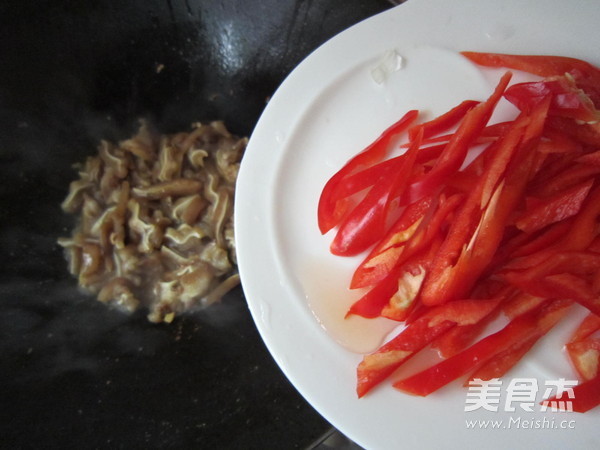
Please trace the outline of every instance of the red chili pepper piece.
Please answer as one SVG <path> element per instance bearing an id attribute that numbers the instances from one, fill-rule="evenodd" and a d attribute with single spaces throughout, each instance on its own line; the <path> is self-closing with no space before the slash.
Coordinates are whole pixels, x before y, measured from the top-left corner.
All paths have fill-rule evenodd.
<path id="1" fill-rule="evenodd" d="M 423 199 L 408 206 L 390 229 L 384 238 L 380 241 L 359 266 L 354 273 L 350 286 L 353 289 L 370 286 L 376 283 L 389 274 L 389 273 L 401 256 L 405 244 L 414 234 L 425 216 L 426 211 L 431 207 L 433 199 L 430 197 Z"/>
<path id="2" fill-rule="evenodd" d="M 357 392 L 359 397 L 363 396 L 370 390 L 390 375 L 401 365 L 442 333 L 455 325 L 464 325 L 476 323 L 492 311 L 498 304 L 498 300 L 466 300 L 454 302 L 435 308 L 408 326 L 397 336 L 374 353 L 364 357 L 357 370 L 358 381 L 357 386 Z"/>
<path id="3" fill-rule="evenodd" d="M 597 147 L 600 145 L 600 127 L 598 123 L 582 123 L 566 117 L 553 116 L 548 118 L 547 126 L 551 129 L 559 132 L 567 136 L 577 142 L 586 145 Z"/>
<path id="4" fill-rule="evenodd" d="M 570 402 L 573 411 L 575 412 L 584 413 L 594 408 L 600 404 L 600 374 L 589 380 L 572 387 L 574 398 L 568 398 L 565 394 L 541 401 L 543 402 L 539 403 L 548 407 L 566 405 L 566 402 Z"/>
<path id="5" fill-rule="evenodd" d="M 390 296 L 388 301 L 381 310 L 381 316 L 398 321 L 407 321 L 410 314 L 414 309 L 417 303 L 418 295 L 424 278 L 441 243 L 441 238 L 430 238 L 429 247 L 423 251 L 412 254 L 410 251 L 406 252 L 411 254 L 406 263 L 402 264 L 402 268 L 403 275 L 399 276 L 397 290 Z"/>
<path id="6" fill-rule="evenodd" d="M 542 182 L 532 182 L 528 191 L 529 196 L 541 198 L 549 197 L 574 186 L 579 183 L 591 180 L 596 175 L 600 174 L 600 166 L 590 165 L 573 162 L 571 167 L 558 174 L 550 179 L 546 179 Z"/>
<path id="7" fill-rule="evenodd" d="M 468 347 L 482 332 L 491 322 L 497 318 L 498 314 L 501 310 L 500 306 L 506 301 L 507 293 L 504 291 L 490 298 L 497 298 L 499 301 L 498 306 L 486 316 L 476 323 L 452 328 L 437 338 L 432 344 L 432 348 L 436 349 L 442 358 L 448 358 L 458 353 Z"/>
<path id="8" fill-rule="evenodd" d="M 593 334 L 600 329 L 600 316 L 599 316 L 590 312 L 580 324 L 569 340 L 569 343 L 577 342 L 585 339 Z"/>
<path id="9" fill-rule="evenodd" d="M 398 309 L 392 314 L 389 308 L 385 313 L 387 317 L 397 320 L 403 320 L 410 310 L 414 299 L 406 298 L 412 293 L 419 290 L 423 275 L 427 272 L 432 256 L 439 245 L 433 242 L 428 252 L 413 255 L 392 267 L 388 274 L 349 308 L 346 317 L 353 314 L 368 318 L 372 318 L 384 315 L 383 311 L 391 304 L 403 303 L 402 314 Z"/>
<path id="10" fill-rule="evenodd" d="M 564 76 L 562 76 L 535 82 L 520 83 L 510 86 L 504 94 L 504 97 L 522 111 L 526 112 L 530 111 L 541 100 L 548 96 L 552 98 L 549 114 L 553 116 L 569 117 L 570 118 L 585 121 L 591 121 L 598 120 L 599 114 L 589 97 L 586 95 L 577 87 L 572 79 Z"/>
<path id="11" fill-rule="evenodd" d="M 571 342 L 566 345 L 566 348 L 570 358 L 577 372 L 583 380 L 589 380 L 597 376 L 599 371 L 600 351 L 600 338 L 591 338 L 587 338 L 576 342 Z"/>
<path id="12" fill-rule="evenodd" d="M 448 235 L 423 286 L 421 301 L 429 306 L 443 303 L 467 295 L 469 290 L 491 261 L 502 237 L 508 217 L 525 186 L 526 176 L 513 176 L 520 171 L 511 171 L 511 182 L 495 187 L 516 151 L 529 122 L 524 119 L 519 122 L 498 142 L 493 155 L 478 183 L 451 225 Z M 527 167 L 520 165 L 519 170 Z M 495 189 L 493 194 L 490 189 Z"/>
<path id="13" fill-rule="evenodd" d="M 561 318 L 564 313 L 564 309 L 570 306 L 571 302 L 561 301 L 545 302 L 537 308 L 515 318 L 501 330 L 480 340 L 465 350 L 447 359 L 412 376 L 394 383 L 394 387 L 409 393 L 422 396 L 426 396 L 446 385 L 495 356 L 508 349 L 521 345 L 524 341 L 537 335 Z"/>
<path id="14" fill-rule="evenodd" d="M 384 236 L 390 202 L 402 194 L 409 182 L 418 152 L 420 141 L 415 141 L 405 154 L 405 158 L 397 159 L 391 171 L 394 175 L 392 182 L 388 183 L 381 182 L 377 184 L 368 192 L 364 198 L 342 221 L 334 239 L 331 244 L 330 249 L 333 254 L 343 256 L 349 256 L 359 254 Z"/>
<path id="15" fill-rule="evenodd" d="M 513 69 L 522 71 L 544 77 L 561 76 L 568 72 L 575 79 L 577 83 L 590 97 L 596 105 L 600 105 L 600 69 L 585 61 L 579 59 L 561 56 L 541 55 L 518 55 L 491 53 L 469 52 L 461 52 L 461 54 L 475 63 L 483 66 Z"/>
<path id="16" fill-rule="evenodd" d="M 521 360 L 539 340 L 543 336 L 540 334 L 528 339 L 512 348 L 507 349 L 497 355 L 493 358 L 489 360 L 470 375 L 469 379 L 464 383 L 467 387 L 472 381 L 479 380 L 491 380 L 495 378 L 501 378 Z"/>
<path id="17" fill-rule="evenodd" d="M 422 130 L 424 139 L 437 135 L 445 131 L 458 124 L 463 119 L 467 112 L 479 104 L 479 101 L 469 100 L 465 100 L 445 113 L 429 121 L 412 127 L 408 130 L 409 138 L 411 141 L 415 139 L 420 130 Z"/>
<path id="18" fill-rule="evenodd" d="M 500 80 L 493 94 L 484 102 L 479 104 L 468 112 L 437 161 L 432 170 L 410 186 L 408 190 L 407 202 L 413 202 L 424 196 L 431 195 L 440 184 L 450 175 L 457 171 L 463 163 L 471 144 L 478 136 L 489 120 L 498 102 L 502 96 L 511 78 L 511 74 L 507 72 Z"/>
<path id="19" fill-rule="evenodd" d="M 401 119 L 388 128 L 372 143 L 361 152 L 348 161 L 343 167 L 330 178 L 324 187 L 319 200 L 318 209 L 318 222 L 320 231 L 324 234 L 337 225 L 344 215 L 346 211 L 337 204 L 340 200 L 336 191 L 342 180 L 359 170 L 369 167 L 383 159 L 389 150 L 389 146 L 393 138 L 407 129 L 410 125 L 418 117 L 418 111 L 412 110 L 404 115 Z"/>
<path id="20" fill-rule="evenodd" d="M 589 180 L 575 186 L 568 188 L 549 197 L 538 201 L 536 205 L 526 211 L 517 218 L 516 225 L 522 231 L 529 233 L 542 229 L 551 224 L 570 218 L 578 213 L 593 184 L 593 180 Z"/>
<path id="21" fill-rule="evenodd" d="M 544 131 L 544 140 L 542 140 L 538 146 L 537 151 L 541 153 L 545 153 L 549 154 L 556 153 L 568 153 L 579 154 L 582 152 L 583 146 L 568 136 L 546 127 Z"/>

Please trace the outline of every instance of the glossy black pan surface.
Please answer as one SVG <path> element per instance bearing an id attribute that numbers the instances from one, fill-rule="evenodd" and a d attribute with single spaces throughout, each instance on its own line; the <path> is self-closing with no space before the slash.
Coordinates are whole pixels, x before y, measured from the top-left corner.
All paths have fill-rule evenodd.
<path id="1" fill-rule="evenodd" d="M 241 289 L 234 290 L 221 304 L 166 325 L 150 325 L 142 314 L 127 316 L 104 306 L 78 291 L 55 239 L 69 233 L 73 220 L 62 213 L 59 206 L 75 173 L 71 166 L 93 153 L 100 138 L 121 139 L 133 133 L 139 117 L 150 118 L 164 133 L 184 130 L 194 121 L 223 119 L 234 133 L 249 136 L 266 102 L 285 76 L 319 44 L 351 25 L 391 6 L 383 0 L 280 1 L 276 0 L 218 1 L 180 0 L 110 1 L 3 1 L 0 14 L 0 448 L 304 448 L 330 427 L 299 395 L 282 375 L 263 345 L 251 319 Z"/>

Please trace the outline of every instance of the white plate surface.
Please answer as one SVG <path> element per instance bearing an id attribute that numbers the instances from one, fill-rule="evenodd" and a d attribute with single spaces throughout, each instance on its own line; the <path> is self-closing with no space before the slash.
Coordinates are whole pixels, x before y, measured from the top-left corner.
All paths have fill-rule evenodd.
<path id="1" fill-rule="evenodd" d="M 503 381 L 499 411 L 465 411 L 467 391 L 456 382 L 424 399 L 396 392 L 388 382 L 359 401 L 355 393 L 355 370 L 362 357 L 357 351 L 370 351 L 393 325 L 383 319 L 342 321 L 346 309 L 360 294 L 347 289 L 351 273 L 360 258 L 338 258 L 327 251 L 332 235 L 320 236 L 316 221 L 317 200 L 324 183 L 339 167 L 409 109 L 420 109 L 426 118 L 443 112 L 466 98 L 485 100 L 492 90 L 498 73 L 481 71 L 456 53 L 462 50 L 568 55 L 599 64 L 600 4 L 595 0 L 568 1 L 536 0 L 410 0 L 404 4 L 358 24 L 324 44 L 297 67 L 273 96 L 251 137 L 239 174 L 235 211 L 238 257 L 244 291 L 254 320 L 271 354 L 294 386 L 331 423 L 364 448 L 374 449 L 403 448 L 458 448 L 484 446 L 488 448 L 599 448 L 599 410 L 582 414 L 542 411 L 537 404 L 532 412 L 524 411 L 516 401 L 516 412 L 504 411 L 509 380 L 521 377 L 539 381 L 538 402 L 543 397 L 545 381 L 575 377 L 561 349 L 565 338 L 576 324 L 575 318 L 562 324 Z M 402 59 L 381 84 L 374 81 L 373 70 L 387 57 L 398 55 Z M 496 430 L 483 422 L 470 429 L 465 421 L 503 421 Z"/>

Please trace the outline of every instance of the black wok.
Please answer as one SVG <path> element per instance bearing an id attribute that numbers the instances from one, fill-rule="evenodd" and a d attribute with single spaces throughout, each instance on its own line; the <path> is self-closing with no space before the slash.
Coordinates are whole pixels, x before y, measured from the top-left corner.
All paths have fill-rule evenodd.
<path id="1" fill-rule="evenodd" d="M 0 448 L 306 448 L 330 427 L 287 382 L 265 349 L 248 312 L 241 287 L 228 295 L 220 304 L 165 325 L 149 324 L 143 313 L 130 316 L 104 306 L 78 290 L 56 241 L 73 227 L 72 219 L 62 213 L 59 206 L 76 174 L 71 165 L 94 153 L 100 138 L 117 140 L 132 134 L 140 117 L 147 117 L 163 132 L 183 131 L 193 122 L 222 118 L 234 133 L 249 136 L 269 97 L 288 73 L 317 46 L 347 27 L 392 5 L 385 0 L 325 0 L 321 1 L 267 0 L 161 0 L 127 1 L 24 0 L 3 2 L 0 6 L 0 411 Z"/>

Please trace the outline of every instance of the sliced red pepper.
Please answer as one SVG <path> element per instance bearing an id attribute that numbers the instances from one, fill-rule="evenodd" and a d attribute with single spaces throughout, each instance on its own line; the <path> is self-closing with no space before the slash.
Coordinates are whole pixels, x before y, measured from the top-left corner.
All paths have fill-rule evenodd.
<path id="1" fill-rule="evenodd" d="M 600 298 L 594 293 L 592 288 L 586 280 L 579 276 L 568 273 L 559 273 L 561 274 L 550 275 L 545 277 L 541 280 L 539 289 L 543 289 L 548 297 L 561 298 L 568 298 L 574 300 L 595 314 L 600 314 Z"/>
<path id="2" fill-rule="evenodd" d="M 551 224 L 570 218 L 578 213 L 593 184 L 593 180 L 589 180 L 572 187 L 571 187 L 542 200 L 535 206 L 529 209 L 519 216 L 516 222 L 516 226 L 524 232 L 529 233 L 542 229 Z"/>
<path id="3" fill-rule="evenodd" d="M 582 163 L 586 165 L 590 165 L 598 167 L 600 167 L 600 150 L 598 150 L 593 152 L 585 154 L 577 158 L 576 162 Z"/>
<path id="4" fill-rule="evenodd" d="M 595 105 L 600 105 L 600 69 L 585 61 L 579 59 L 561 56 L 541 55 L 518 55 L 491 53 L 471 52 L 461 52 L 461 54 L 477 64 L 488 67 L 507 68 L 522 71 L 543 77 L 561 76 L 568 72 L 574 78 L 577 83 L 590 97 Z"/>
<path id="5" fill-rule="evenodd" d="M 507 72 L 500 80 L 493 94 L 484 102 L 479 104 L 468 112 L 437 161 L 432 170 L 410 185 L 406 201 L 413 202 L 427 195 L 431 195 L 440 184 L 450 175 L 459 170 L 465 159 L 471 144 L 479 135 L 489 120 L 498 102 L 502 96 L 511 78 L 511 73 Z"/>
<path id="6" fill-rule="evenodd" d="M 534 309 L 515 318 L 499 331 L 484 338 L 458 354 L 407 378 L 394 383 L 394 387 L 415 395 L 426 396 L 458 378 L 506 350 L 520 345 L 525 341 L 537 335 L 550 324 L 560 319 L 564 313 L 564 309 L 570 306 L 570 302 L 556 300 L 545 303 Z"/>
<path id="7" fill-rule="evenodd" d="M 352 279 L 351 288 L 363 287 L 375 283 L 389 272 L 394 265 L 401 263 L 430 244 L 440 231 L 441 227 L 449 220 L 449 216 L 462 200 L 462 195 L 457 194 L 433 204 L 431 198 L 425 198 L 407 207 L 404 213 L 388 234 L 387 238 L 382 241 L 382 245 L 377 246 L 356 270 Z"/>
<path id="8" fill-rule="evenodd" d="M 428 248 L 422 252 L 412 253 L 406 264 L 402 264 L 403 275 L 398 278 L 398 288 L 381 311 L 381 316 L 398 321 L 406 321 L 416 305 L 419 292 L 426 274 L 435 255 L 441 244 L 441 238 L 432 238 Z"/>
<path id="9" fill-rule="evenodd" d="M 503 235 L 509 216 L 518 203 L 528 181 L 532 157 L 532 153 L 526 150 L 535 145 L 541 134 L 548 109 L 548 101 L 542 101 L 536 107 L 530 116 L 522 117 L 516 121 L 511 129 L 497 143 L 482 175 L 479 189 L 474 189 L 472 200 L 479 203 L 482 210 L 481 219 L 467 245 L 463 244 L 461 252 L 455 264 L 445 268 L 439 273 L 438 278 L 434 278 L 435 265 L 432 269 L 431 276 L 424 286 L 421 298 L 424 304 L 430 305 L 446 301 L 454 296 L 466 295 L 476 282 L 478 278 L 492 262 Z M 504 182 L 499 185 L 497 181 L 506 173 Z M 457 226 L 463 226 L 460 221 L 456 219 Z"/>
<path id="10" fill-rule="evenodd" d="M 406 153 L 392 158 L 388 159 L 362 170 L 348 176 L 339 183 L 335 191 L 338 202 L 342 202 L 346 198 L 372 186 L 383 179 L 396 175 L 391 172 L 397 167 L 397 161 L 406 158 Z M 415 163 L 426 163 L 438 158 L 445 145 L 435 145 L 437 146 L 421 147 L 417 153 Z"/>
<path id="11" fill-rule="evenodd" d="M 458 124 L 463 119 L 467 112 L 479 104 L 479 101 L 467 100 L 462 102 L 445 113 L 427 122 L 414 126 L 408 130 L 409 138 L 411 141 L 415 139 L 420 129 L 423 131 L 423 138 L 428 138 L 439 134 Z"/>
<path id="12" fill-rule="evenodd" d="M 543 158 L 538 166 L 533 178 L 530 180 L 530 186 L 533 191 L 539 189 L 552 181 L 553 179 L 562 175 L 564 171 L 570 170 L 573 166 L 578 164 L 574 161 L 581 155 L 580 153 L 558 154 L 544 154 L 540 152 L 539 156 Z M 548 117 L 547 122 L 552 119 Z"/>
<path id="13" fill-rule="evenodd" d="M 376 283 L 385 277 L 396 264 L 401 255 L 405 244 L 412 236 L 416 231 L 427 211 L 431 206 L 433 200 L 431 196 L 407 206 L 403 212 L 382 240 L 374 248 L 354 272 L 350 287 L 352 289 L 370 286 Z"/>
<path id="14" fill-rule="evenodd" d="M 353 303 L 346 314 L 346 318 L 352 315 L 357 315 L 366 318 L 372 318 L 379 317 L 383 308 L 398 289 L 398 278 L 403 268 L 399 267 L 392 271 L 358 300 Z"/>
<path id="15" fill-rule="evenodd" d="M 577 342 L 586 339 L 600 329 L 600 316 L 599 316 L 590 312 L 580 324 L 569 340 L 569 343 Z"/>
<path id="16" fill-rule="evenodd" d="M 597 220 L 600 215 L 600 186 L 594 186 L 588 195 L 581 208 L 580 212 L 574 217 L 572 226 L 567 233 L 553 247 L 563 250 L 574 250 L 572 251 L 584 250 L 593 242 L 597 234 Z"/>
<path id="17" fill-rule="evenodd" d="M 548 153 L 546 154 L 557 153 L 563 154 L 566 153 L 575 153 L 580 154 L 583 148 L 582 145 L 570 137 L 556 131 L 557 130 L 546 129 L 544 132 L 544 140 L 541 141 L 538 147 L 538 151 L 541 153 Z"/>
<path id="18" fill-rule="evenodd" d="M 571 225 L 571 221 L 566 220 L 554 224 L 539 233 L 530 234 L 520 233 L 508 242 L 504 242 L 501 250 L 501 254 L 497 254 L 497 259 L 493 266 L 499 266 L 510 258 L 513 261 L 518 261 L 520 257 L 528 256 L 543 250 L 554 243 L 568 231 Z"/>
<path id="19" fill-rule="evenodd" d="M 477 379 L 482 380 L 489 380 L 502 377 L 519 362 L 540 339 L 567 313 L 568 309 L 566 308 L 562 310 L 562 314 L 553 314 L 550 320 L 541 322 L 537 333 L 532 336 L 521 343 L 518 343 L 513 347 L 507 349 L 495 356 L 479 367 L 471 374 L 470 378 L 464 385 L 468 385 L 470 381 Z M 532 297 L 522 293 L 517 293 L 511 300 L 503 305 L 503 309 L 508 318 L 514 318 L 538 307 L 546 301 L 540 298 Z"/>
<path id="20" fill-rule="evenodd" d="M 398 302 L 403 297 L 403 314 L 396 310 L 394 315 L 387 311 L 387 317 L 402 321 L 412 306 L 412 300 L 405 297 L 407 288 L 411 290 L 420 288 L 420 278 L 429 268 L 430 261 L 433 254 L 437 248 L 438 244 L 432 243 L 429 251 L 422 254 L 415 254 L 408 258 L 401 264 L 396 264 L 385 277 L 357 301 L 353 303 L 346 315 L 358 315 L 367 318 L 379 317 L 390 302 Z M 398 294 L 398 299 L 394 298 Z"/>
<path id="21" fill-rule="evenodd" d="M 517 290 L 512 297 L 502 304 L 502 311 L 507 318 L 512 319 L 539 307 L 543 303 L 547 302 L 548 299 L 531 295 Z"/>
<path id="22" fill-rule="evenodd" d="M 519 176 L 512 180 L 515 170 L 511 175 L 511 182 L 496 188 L 494 186 L 503 174 L 518 146 L 524 133 L 526 123 L 524 119 L 511 129 L 498 144 L 493 157 L 488 163 L 477 187 L 472 191 L 471 195 L 455 219 L 437 258 L 423 286 L 421 301 L 428 306 L 439 304 L 467 295 L 468 291 L 490 263 L 501 240 L 508 217 L 525 186 L 526 178 Z M 496 194 L 487 194 L 489 187 L 494 187 Z M 485 208 L 481 214 L 479 208 Z"/>
<path id="23" fill-rule="evenodd" d="M 570 188 L 579 183 L 585 182 L 592 179 L 596 175 L 600 174 L 600 166 L 582 164 L 578 163 L 573 163 L 571 167 L 558 174 L 551 179 L 547 179 L 540 183 L 533 183 L 528 190 L 528 194 L 534 197 L 544 198 L 559 194 L 560 192 Z"/>
<path id="24" fill-rule="evenodd" d="M 595 297 L 592 286 L 586 279 L 586 275 L 597 272 L 600 268 L 600 255 L 592 252 L 554 252 L 547 250 L 538 254 L 544 257 L 539 259 L 528 258 L 530 266 L 525 269 L 507 271 L 503 273 L 504 278 L 510 283 L 527 293 L 536 297 L 553 298 L 570 298 L 580 302 L 588 302 Z"/>
<path id="25" fill-rule="evenodd" d="M 432 343 L 432 347 L 436 349 L 442 358 L 448 358 L 458 353 L 468 347 L 483 331 L 492 321 L 496 319 L 501 309 L 499 307 L 504 300 L 504 295 L 499 295 L 495 298 L 499 300 L 497 308 L 476 323 L 453 328 L 440 336 Z"/>
<path id="26" fill-rule="evenodd" d="M 598 234 L 597 229 L 597 220 L 600 215 L 600 186 L 593 186 L 582 206 L 578 214 L 571 219 L 571 225 L 562 236 L 551 245 L 544 249 L 532 254 L 511 261 L 506 267 L 513 269 L 531 267 L 553 257 L 559 252 L 578 251 L 584 251 L 592 244 Z"/>
<path id="27" fill-rule="evenodd" d="M 393 181 L 389 183 L 378 183 L 370 189 L 363 200 L 343 219 L 329 249 L 334 255 L 349 256 L 359 254 L 383 237 L 386 229 L 386 223 L 391 201 L 402 195 L 407 186 L 410 179 L 419 149 L 420 141 L 414 141 L 412 146 L 407 151 L 404 158 L 397 159 L 391 170 L 393 174 Z"/>
<path id="28" fill-rule="evenodd" d="M 549 407 L 565 405 L 569 401 L 574 412 L 584 413 L 594 408 L 600 404 L 600 373 L 594 378 L 572 387 L 574 398 L 571 399 L 564 395 L 556 396 L 542 401 L 541 404 Z"/>
<path id="29" fill-rule="evenodd" d="M 564 134 L 573 140 L 584 145 L 588 145 L 596 147 L 600 146 L 600 127 L 598 123 L 581 123 L 570 118 L 554 116 L 549 118 L 547 124 L 549 128 Z"/>
<path id="30" fill-rule="evenodd" d="M 432 343 L 432 347 L 436 349 L 442 358 L 449 358 L 460 352 L 472 344 L 475 339 L 480 336 L 485 327 L 489 325 L 489 321 L 484 319 L 477 323 L 458 327 L 454 327 L 447 332 L 440 336 Z M 490 315 L 490 322 L 494 316 L 496 315 Z"/>
<path id="31" fill-rule="evenodd" d="M 405 328 L 401 333 L 372 354 L 365 356 L 357 368 L 357 393 L 360 398 L 390 375 L 399 367 L 442 333 L 456 325 L 465 325 L 476 323 L 492 311 L 497 306 L 498 300 L 460 300 L 435 308 Z"/>
<path id="32" fill-rule="evenodd" d="M 570 358 L 577 372 L 583 380 L 589 380 L 596 377 L 599 373 L 600 353 L 600 338 L 588 338 L 575 342 L 571 342 L 566 345 L 566 348 Z"/>
<path id="33" fill-rule="evenodd" d="M 599 115 L 592 102 L 581 90 L 577 88 L 571 78 L 562 76 L 545 79 L 537 82 L 520 83 L 510 86 L 505 92 L 504 97 L 522 111 L 529 112 L 540 101 L 549 95 L 552 99 L 549 114 L 551 115 L 571 118 L 584 121 L 591 121 L 598 120 Z"/>
<path id="34" fill-rule="evenodd" d="M 507 349 L 497 355 L 488 361 L 472 373 L 465 384 L 466 387 L 472 382 L 476 380 L 482 380 L 486 381 L 502 377 L 520 361 L 538 341 L 542 336 L 538 335 L 530 338 L 512 348 Z"/>
<path id="35" fill-rule="evenodd" d="M 318 209 L 318 222 L 320 231 L 324 234 L 337 225 L 344 215 L 346 211 L 338 203 L 340 200 L 336 193 L 336 189 L 343 179 L 361 169 L 372 166 L 383 159 L 389 150 L 389 146 L 392 140 L 399 134 L 406 130 L 410 125 L 418 116 L 418 111 L 412 110 L 405 114 L 402 118 L 388 128 L 372 143 L 361 152 L 348 161 L 343 167 L 330 178 L 324 187 L 319 200 Z"/>

